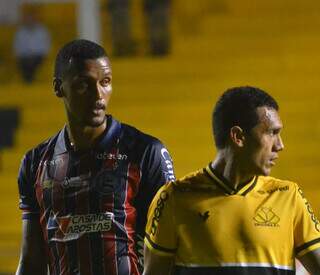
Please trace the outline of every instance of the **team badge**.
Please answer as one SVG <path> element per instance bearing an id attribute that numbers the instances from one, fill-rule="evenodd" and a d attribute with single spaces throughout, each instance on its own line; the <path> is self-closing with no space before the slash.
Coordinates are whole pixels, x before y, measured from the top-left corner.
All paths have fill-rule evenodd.
<path id="1" fill-rule="evenodd" d="M 253 219 L 255 223 L 255 226 L 261 226 L 278 227 L 279 225 L 280 218 L 275 213 L 272 208 L 268 207 L 262 207 L 260 208 L 259 208 L 255 215 Z"/>

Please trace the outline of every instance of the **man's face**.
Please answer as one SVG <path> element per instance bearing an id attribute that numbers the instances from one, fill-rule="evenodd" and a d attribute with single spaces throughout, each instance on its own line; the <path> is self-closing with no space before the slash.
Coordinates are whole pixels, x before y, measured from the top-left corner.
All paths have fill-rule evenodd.
<path id="1" fill-rule="evenodd" d="M 105 113 L 112 91 L 112 84 L 111 86 L 112 75 L 110 63 L 107 57 L 102 57 L 95 59 L 89 59 L 82 61 L 71 61 L 70 68 L 62 83 L 63 98 L 68 116 L 68 119 L 76 123 L 80 126 L 100 127 L 105 121 Z"/>
<path id="2" fill-rule="evenodd" d="M 264 175 L 266 176 L 270 174 L 272 168 L 275 164 L 275 162 L 278 157 L 278 152 L 283 150 L 284 146 L 282 140 L 280 136 L 280 132 L 283 126 L 278 113 L 275 109 L 267 107 L 258 107 L 256 112 L 258 116 L 259 120 L 258 124 L 254 127 L 246 137 L 246 140 L 244 149 L 245 159 L 247 160 L 248 168 L 251 172 L 257 175 Z"/>

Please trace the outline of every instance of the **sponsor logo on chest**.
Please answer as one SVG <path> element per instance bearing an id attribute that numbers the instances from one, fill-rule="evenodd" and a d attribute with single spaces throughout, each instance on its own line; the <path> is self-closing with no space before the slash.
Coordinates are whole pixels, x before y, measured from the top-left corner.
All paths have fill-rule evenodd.
<path id="1" fill-rule="evenodd" d="M 112 223 L 114 218 L 114 214 L 110 212 L 95 214 L 77 215 L 73 215 L 63 216 L 59 217 L 55 215 L 51 215 L 48 222 L 47 227 L 48 231 L 53 230 L 55 231 L 55 235 L 50 239 L 56 241 L 66 241 L 76 239 L 82 235 L 86 233 L 101 232 L 109 231 L 112 227 Z"/>

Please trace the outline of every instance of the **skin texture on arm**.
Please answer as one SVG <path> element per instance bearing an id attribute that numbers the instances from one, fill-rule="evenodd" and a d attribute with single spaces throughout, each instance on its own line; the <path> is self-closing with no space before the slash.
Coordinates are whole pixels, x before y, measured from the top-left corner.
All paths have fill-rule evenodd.
<path id="1" fill-rule="evenodd" d="M 23 227 L 22 245 L 20 258 L 19 263 L 17 270 L 16 275 L 31 275 L 29 274 L 46 275 L 47 273 L 47 260 L 45 251 L 44 246 L 44 242 L 42 233 L 40 225 L 38 220 L 33 219 L 31 220 L 23 220 Z"/>
<path id="2" fill-rule="evenodd" d="M 317 249 L 313 251 L 311 251 L 300 257 L 298 257 L 299 260 L 308 272 L 313 275 L 314 274 L 320 274 L 320 248 Z"/>
<path id="3" fill-rule="evenodd" d="M 161 256 L 152 252 L 145 244 L 144 249 L 144 271 L 143 275 L 170 275 L 171 273 L 174 260 L 174 255 L 165 255 Z"/>

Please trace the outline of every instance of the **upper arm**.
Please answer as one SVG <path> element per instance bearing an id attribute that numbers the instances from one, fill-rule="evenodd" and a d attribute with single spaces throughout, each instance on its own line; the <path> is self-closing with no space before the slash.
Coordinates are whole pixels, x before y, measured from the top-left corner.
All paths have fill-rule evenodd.
<path id="1" fill-rule="evenodd" d="M 174 260 L 174 256 L 169 254 L 165 255 L 156 254 L 145 245 L 144 250 L 144 257 L 145 261 L 144 270 L 144 275 L 164 275 L 171 274 L 171 272 Z"/>
<path id="2" fill-rule="evenodd" d="M 170 274 L 171 267 L 174 262 L 177 250 L 178 242 L 177 238 L 176 227 L 174 216 L 174 211 L 172 194 L 170 188 L 171 183 L 168 183 L 160 189 L 152 201 L 148 214 L 148 223 L 147 221 L 144 249 L 145 274 Z"/>
<path id="3" fill-rule="evenodd" d="M 299 260 L 305 268 L 310 274 L 319 274 L 320 272 L 320 248 L 316 249 L 307 253 L 302 256 L 298 257 Z"/>
<path id="4" fill-rule="evenodd" d="M 47 274 L 47 263 L 43 235 L 39 220 L 39 206 L 36 197 L 34 185 L 34 173 L 32 170 L 32 164 L 34 160 L 33 153 L 30 151 L 23 159 L 20 168 L 18 179 L 19 194 L 20 198 L 19 207 L 23 212 L 22 217 L 22 244 L 19 265 L 17 269 L 17 274 Z"/>
<path id="5" fill-rule="evenodd" d="M 137 225 L 136 230 L 143 238 L 144 234 L 148 210 L 151 202 L 157 192 L 166 182 L 175 180 L 174 171 L 173 167 L 172 160 L 168 151 L 161 142 L 157 140 L 153 140 L 153 141 L 146 149 L 143 156 L 141 166 L 141 172 L 142 172 L 140 185 L 138 194 L 135 200 L 135 206 L 136 206 L 138 215 L 137 220 Z"/>
<path id="6" fill-rule="evenodd" d="M 137 210 L 136 229 L 136 250 L 138 251 L 139 261 L 143 266 L 143 258 L 139 251 L 143 252 L 143 241 L 145 234 L 145 229 L 147 218 L 147 213 L 152 200 L 159 188 L 169 181 L 175 179 L 172 160 L 168 151 L 160 141 L 156 139 L 152 139 L 152 140 L 145 150 L 141 162 L 141 178 L 139 191 L 135 200 L 135 206 Z"/>
<path id="7" fill-rule="evenodd" d="M 16 275 L 29 274 L 47 274 L 47 261 L 43 236 L 40 224 L 38 219 L 23 219 L 22 238 L 22 244 L 19 264 Z"/>

